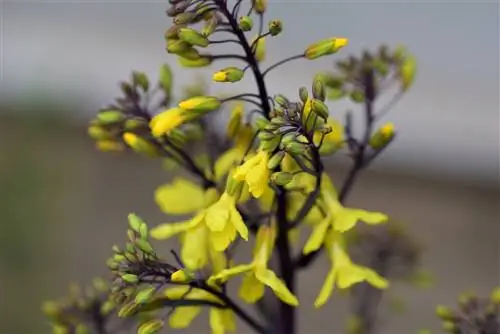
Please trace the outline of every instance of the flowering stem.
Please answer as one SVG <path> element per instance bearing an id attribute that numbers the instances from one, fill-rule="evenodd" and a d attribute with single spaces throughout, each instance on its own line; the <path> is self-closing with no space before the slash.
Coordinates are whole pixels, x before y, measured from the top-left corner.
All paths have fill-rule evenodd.
<path id="1" fill-rule="evenodd" d="M 270 72 L 272 70 L 288 62 L 299 59 L 304 58 L 304 54 L 300 54 L 293 56 L 283 59 L 280 61 L 272 65 L 262 73 L 263 75 L 264 76 Z"/>

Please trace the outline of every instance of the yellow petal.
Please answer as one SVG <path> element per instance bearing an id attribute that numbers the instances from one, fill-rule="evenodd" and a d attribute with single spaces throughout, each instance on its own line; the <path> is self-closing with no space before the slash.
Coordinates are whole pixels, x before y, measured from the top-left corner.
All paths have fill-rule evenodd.
<path id="1" fill-rule="evenodd" d="M 282 280 L 278 278 L 274 272 L 268 269 L 259 269 L 255 271 L 256 278 L 264 284 L 271 288 L 279 299 L 280 299 L 284 302 L 293 306 L 298 306 L 299 302 L 296 296 L 292 294 Z"/>
<path id="2" fill-rule="evenodd" d="M 215 308 L 211 308 L 210 311 L 209 316 L 209 320 L 212 333 L 213 334 L 224 334 L 225 332 L 225 328 L 223 320 L 223 315 L 221 314 L 221 310 L 219 310 Z"/>
<path id="3" fill-rule="evenodd" d="M 361 267 L 354 264 L 350 264 L 352 265 L 339 267 L 338 270 L 337 284 L 340 289 L 345 289 L 350 287 L 355 284 L 365 281 L 367 278 L 367 274 L 365 270 Z"/>
<path id="4" fill-rule="evenodd" d="M 169 326 L 174 329 L 178 329 L 187 328 L 198 314 L 201 312 L 201 307 L 183 306 L 185 307 L 179 307 L 175 309 L 169 317 Z"/>
<path id="5" fill-rule="evenodd" d="M 221 251 L 216 251 L 213 247 L 209 247 L 209 248 L 211 263 L 212 272 L 215 274 L 227 268 L 227 259 L 225 253 Z"/>
<path id="6" fill-rule="evenodd" d="M 369 268 L 364 268 L 365 272 L 366 280 L 369 284 L 379 289 L 384 289 L 388 287 L 389 286 L 389 282 L 388 281 L 373 270 Z"/>
<path id="7" fill-rule="evenodd" d="M 253 265 L 252 264 L 249 264 L 245 265 L 240 265 L 227 269 L 221 271 L 217 274 L 209 278 L 209 283 L 223 283 L 227 281 L 233 277 L 249 271 L 253 269 Z"/>
<path id="8" fill-rule="evenodd" d="M 253 272 L 249 272 L 244 275 L 239 291 L 239 297 L 244 301 L 248 303 L 254 303 L 263 297 L 265 290 L 264 284 L 259 281 L 256 277 Z"/>
<path id="9" fill-rule="evenodd" d="M 367 224 L 374 225 L 382 223 L 384 223 L 388 220 L 388 216 L 380 212 L 372 212 L 361 210 L 354 210 L 359 219 L 363 222 Z"/>
<path id="10" fill-rule="evenodd" d="M 241 215 L 234 205 L 232 206 L 230 210 L 230 219 L 231 223 L 236 229 L 236 230 L 241 237 L 243 239 L 247 241 L 248 239 L 248 229 L 241 216 Z"/>
<path id="11" fill-rule="evenodd" d="M 315 251 L 319 249 L 323 243 L 328 229 L 330 225 L 330 217 L 327 217 L 313 228 L 313 231 L 306 243 L 303 250 L 303 254 L 308 254 Z"/>
<path id="12" fill-rule="evenodd" d="M 358 219 L 357 215 L 348 209 L 342 209 L 336 214 L 334 219 L 333 226 L 335 230 L 342 233 L 347 231 L 353 228 L 356 224 L 358 220 Z"/>
<path id="13" fill-rule="evenodd" d="M 179 222 L 165 223 L 158 226 L 150 230 L 150 236 L 154 239 L 160 240 L 164 240 L 170 238 L 175 235 L 186 231 L 189 229 L 194 227 L 197 222 L 196 220 L 192 219 L 187 221 Z"/>
<path id="14" fill-rule="evenodd" d="M 226 201 L 222 198 L 217 202 L 208 208 L 205 218 L 205 222 L 207 226 L 210 230 L 214 232 L 218 232 L 223 231 L 229 219 L 229 208 Z"/>
<path id="15" fill-rule="evenodd" d="M 233 331 L 233 333 L 236 329 L 236 325 L 235 318 L 233 312 L 229 309 L 225 310 L 218 310 L 222 315 L 222 320 L 224 324 L 225 329 L 229 331 Z"/>
<path id="16" fill-rule="evenodd" d="M 202 188 L 196 184 L 182 178 L 177 178 L 171 183 L 158 187 L 155 193 L 155 201 L 162 211 L 168 214 L 179 215 L 191 213 L 203 208 L 204 200 L 203 202 L 204 194 Z"/>
<path id="17" fill-rule="evenodd" d="M 327 275 L 323 285 L 317 298 L 315 301 L 314 306 L 317 308 L 319 308 L 325 304 L 331 295 L 333 291 L 335 283 L 336 276 L 336 272 L 334 268 L 332 268 Z"/>
<path id="18" fill-rule="evenodd" d="M 236 238 L 236 231 L 235 227 L 231 224 L 226 224 L 224 230 L 220 231 L 210 232 L 210 238 L 211 246 L 217 251 L 222 251 L 226 250 L 229 246 Z"/>
<path id="19" fill-rule="evenodd" d="M 195 270 L 199 269 L 208 264 L 208 232 L 207 227 L 202 224 L 193 229 L 186 232 L 182 245 L 181 252 L 181 258 L 187 268 L 191 270 Z"/>

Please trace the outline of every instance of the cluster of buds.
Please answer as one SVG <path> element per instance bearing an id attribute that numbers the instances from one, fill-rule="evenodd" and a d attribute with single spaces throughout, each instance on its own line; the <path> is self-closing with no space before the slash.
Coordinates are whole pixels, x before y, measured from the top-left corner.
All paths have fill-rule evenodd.
<path id="1" fill-rule="evenodd" d="M 117 246 L 113 246 L 114 255 L 106 262 L 114 277 L 111 288 L 110 301 L 119 307 L 118 318 L 129 318 L 133 316 L 138 316 L 138 334 L 150 334 L 158 332 L 164 325 L 163 321 L 156 316 L 155 310 L 160 307 L 154 305 L 160 303 L 162 299 L 160 293 L 164 287 L 171 279 L 171 274 L 177 270 L 175 267 L 160 261 L 148 239 L 148 225 L 135 214 L 129 214 L 128 242 L 123 250 Z"/>
<path id="2" fill-rule="evenodd" d="M 104 328 L 108 325 L 116 309 L 116 304 L 109 300 L 110 288 L 103 279 L 95 278 L 92 285 L 83 289 L 76 285 L 71 286 L 69 296 L 67 299 L 59 301 L 48 301 L 43 304 L 42 309 L 46 317 L 50 320 L 54 334 L 89 334 Z"/>
<path id="3" fill-rule="evenodd" d="M 455 310 L 442 305 L 437 306 L 436 313 L 442 321 L 442 327 L 446 332 L 456 334 L 484 333 L 485 334 L 496 334 L 500 333 L 500 288 L 495 288 L 489 298 L 480 298 L 470 293 L 466 293 L 460 296 L 458 302 L 458 308 Z"/>
<path id="4" fill-rule="evenodd" d="M 350 56 L 348 59 L 336 62 L 336 71 L 333 73 L 322 73 L 321 75 L 327 88 L 327 95 L 329 99 L 336 100 L 347 97 L 355 103 L 363 103 L 367 99 L 372 101 L 384 90 L 390 87 L 394 82 L 398 82 L 402 92 L 405 92 L 412 84 L 414 80 L 416 72 L 416 59 L 402 47 L 398 47 L 391 51 L 387 46 L 383 45 L 377 51 L 372 53 L 365 51 L 361 57 Z"/>

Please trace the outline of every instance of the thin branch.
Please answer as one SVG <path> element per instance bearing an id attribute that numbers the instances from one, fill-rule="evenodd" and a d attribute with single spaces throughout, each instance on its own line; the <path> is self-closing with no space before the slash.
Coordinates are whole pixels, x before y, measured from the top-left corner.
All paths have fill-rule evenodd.
<path id="1" fill-rule="evenodd" d="M 240 42 L 237 40 L 229 39 L 225 39 L 227 40 L 210 40 L 209 43 L 212 44 L 220 44 L 231 43 L 235 43 L 239 45 L 240 45 Z"/>
<path id="2" fill-rule="evenodd" d="M 282 65 L 291 61 L 304 58 L 304 54 L 298 54 L 284 59 L 272 65 L 264 71 L 262 72 L 263 76 L 264 76 L 272 70 Z"/>

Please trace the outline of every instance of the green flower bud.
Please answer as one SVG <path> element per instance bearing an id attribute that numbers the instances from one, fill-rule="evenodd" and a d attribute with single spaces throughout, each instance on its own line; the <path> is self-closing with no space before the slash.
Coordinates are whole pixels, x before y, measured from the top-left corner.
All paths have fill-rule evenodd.
<path id="1" fill-rule="evenodd" d="M 119 311 L 118 314 L 119 317 L 124 318 L 128 317 L 132 315 L 137 311 L 138 307 L 137 303 L 131 302 L 122 307 Z"/>
<path id="2" fill-rule="evenodd" d="M 98 140 L 96 143 L 96 148 L 101 151 L 104 152 L 119 152 L 124 151 L 125 147 L 122 142 L 117 141 L 113 140 Z"/>
<path id="3" fill-rule="evenodd" d="M 261 14 L 262 14 L 266 11 L 267 7 L 267 0 L 252 0 L 253 6 L 254 9 L 256 13 Z"/>
<path id="4" fill-rule="evenodd" d="M 313 82 L 312 89 L 312 93 L 314 98 L 318 100 L 325 101 L 325 89 L 323 81 L 320 78 L 316 77 Z"/>
<path id="5" fill-rule="evenodd" d="M 123 121 L 125 117 L 123 113 L 121 111 L 117 110 L 101 110 L 97 115 L 97 120 L 102 124 L 110 124 L 117 123 Z"/>
<path id="6" fill-rule="evenodd" d="M 286 143 L 285 150 L 289 153 L 298 155 L 301 154 L 305 154 L 306 152 L 306 148 L 303 144 L 296 142 L 291 142 L 287 144 Z"/>
<path id="7" fill-rule="evenodd" d="M 333 38 L 325 39 L 312 44 L 307 47 L 304 54 L 305 58 L 312 60 L 318 58 L 322 56 L 334 54 L 338 51 L 348 43 L 348 39 L 344 38 L 337 38 Z"/>
<path id="8" fill-rule="evenodd" d="M 207 56 L 201 56 L 201 57 L 195 60 L 188 59 L 181 57 L 178 58 L 178 61 L 181 66 L 188 68 L 199 68 L 208 66 L 212 63 L 213 59 L 211 57 Z"/>
<path id="9" fill-rule="evenodd" d="M 278 173 L 273 173 L 271 176 L 271 181 L 278 185 L 283 186 L 284 186 L 291 182 L 293 178 L 293 174 L 288 172 L 276 172 Z"/>
<path id="10" fill-rule="evenodd" d="M 242 120 L 243 109 L 243 105 L 238 103 L 232 111 L 227 126 L 227 134 L 229 138 L 235 138 L 241 126 Z"/>
<path id="11" fill-rule="evenodd" d="M 103 303 L 100 308 L 100 313 L 105 316 L 110 314 L 114 309 L 116 306 L 114 302 L 110 300 L 108 300 Z"/>
<path id="12" fill-rule="evenodd" d="M 199 32 L 191 28 L 180 28 L 179 31 L 179 39 L 183 41 L 192 45 L 200 46 L 201 47 L 205 47 L 209 45 L 209 42 L 207 38 Z"/>
<path id="13" fill-rule="evenodd" d="M 148 126 L 148 124 L 145 119 L 137 117 L 133 117 L 126 120 L 124 124 L 124 130 L 128 132 L 129 131 L 133 131 L 142 128 L 147 128 Z"/>
<path id="14" fill-rule="evenodd" d="M 308 99 L 308 91 L 306 87 L 301 87 L 299 90 L 299 94 L 300 100 L 305 104 Z"/>
<path id="15" fill-rule="evenodd" d="M 181 26 L 173 25 L 165 32 L 164 37 L 166 40 L 171 39 L 178 39 L 178 33 Z"/>
<path id="16" fill-rule="evenodd" d="M 353 102 L 358 103 L 363 103 L 365 100 L 365 96 L 364 92 L 358 89 L 354 89 L 350 94 L 350 97 Z"/>
<path id="17" fill-rule="evenodd" d="M 178 106 L 182 109 L 187 111 L 199 113 L 205 113 L 213 111 L 219 109 L 221 105 L 221 101 L 217 97 L 209 96 L 196 96 L 180 102 Z"/>
<path id="18" fill-rule="evenodd" d="M 139 280 L 137 275 L 131 274 L 125 274 L 121 276 L 121 279 L 126 283 L 133 284 L 137 284 Z"/>
<path id="19" fill-rule="evenodd" d="M 77 324 L 75 328 L 75 334 L 87 334 L 91 333 L 88 327 L 82 324 Z"/>
<path id="20" fill-rule="evenodd" d="M 156 288 L 154 287 L 148 287 L 144 289 L 143 289 L 136 294 L 135 299 L 135 303 L 140 304 L 147 303 L 156 291 Z"/>
<path id="21" fill-rule="evenodd" d="M 253 23 L 252 19 L 248 16 L 241 16 L 239 20 L 239 27 L 242 31 L 246 32 L 251 30 L 253 27 Z"/>
<path id="22" fill-rule="evenodd" d="M 159 150 L 156 146 L 144 139 L 131 132 L 127 132 L 123 134 L 123 139 L 128 146 L 138 153 L 150 157 L 158 157 L 161 155 Z"/>
<path id="23" fill-rule="evenodd" d="M 369 142 L 370 147 L 374 149 L 380 149 L 384 147 L 390 143 L 394 137 L 395 135 L 395 131 L 394 124 L 390 123 L 387 123 L 378 130 L 372 137 Z"/>
<path id="24" fill-rule="evenodd" d="M 452 333 L 456 328 L 455 324 L 453 322 L 449 321 L 445 321 L 442 323 L 442 327 L 444 331 Z"/>
<path id="25" fill-rule="evenodd" d="M 255 47 L 254 55 L 257 62 L 261 62 L 265 60 L 266 54 L 266 44 L 265 39 L 264 37 L 260 38 L 257 36 L 252 40 L 252 44 L 256 42 Z"/>
<path id="26" fill-rule="evenodd" d="M 139 326 L 137 334 L 155 334 L 159 332 L 163 327 L 165 322 L 160 319 L 153 319 L 144 323 Z"/>
<path id="27" fill-rule="evenodd" d="M 61 311 L 59 305 L 55 302 L 49 301 L 42 303 L 42 311 L 48 318 L 55 319 L 59 316 L 60 312 Z"/>
<path id="28" fill-rule="evenodd" d="M 132 74 L 132 80 L 133 84 L 138 86 L 142 88 L 143 91 L 148 91 L 149 87 L 149 80 L 146 74 L 142 72 L 140 72 L 134 71 Z"/>
<path id="29" fill-rule="evenodd" d="M 265 151 L 271 152 L 275 150 L 279 146 L 281 141 L 279 136 L 275 136 L 275 137 L 269 140 L 265 141 L 261 141 L 260 146 L 261 149 Z"/>
<path id="30" fill-rule="evenodd" d="M 173 74 L 170 68 L 167 64 L 163 64 L 160 68 L 159 80 L 159 84 L 162 88 L 167 94 L 170 94 L 172 87 Z"/>
<path id="31" fill-rule="evenodd" d="M 285 96 L 281 95 L 277 95 L 274 97 L 274 101 L 280 106 L 284 108 L 288 107 L 289 103 L 290 103 L 288 99 Z"/>
<path id="32" fill-rule="evenodd" d="M 213 81 L 218 82 L 230 82 L 232 83 L 240 81 L 243 77 L 244 75 L 244 71 L 236 67 L 227 67 L 213 74 L 213 78 L 212 76 Z"/>
<path id="33" fill-rule="evenodd" d="M 275 136 L 276 135 L 270 132 L 264 131 L 260 131 L 258 135 L 259 140 L 263 141 L 272 140 Z"/>
<path id="34" fill-rule="evenodd" d="M 343 89 L 337 88 L 327 89 L 327 98 L 330 100 L 338 100 L 342 98 L 346 95 L 346 93 Z"/>
<path id="35" fill-rule="evenodd" d="M 453 313 L 451 309 L 443 305 L 439 305 L 436 307 L 436 311 L 435 311 L 437 316 L 444 320 L 451 319 L 453 318 Z"/>
<path id="36" fill-rule="evenodd" d="M 186 12 L 178 14 L 174 17 L 173 22 L 176 25 L 182 25 L 192 23 L 195 18 L 196 18 L 197 14 L 193 12 Z"/>
<path id="37" fill-rule="evenodd" d="M 218 20 L 216 16 L 214 16 L 208 20 L 203 28 L 202 27 L 201 33 L 203 36 L 208 37 L 213 34 L 218 24 Z"/>
<path id="38" fill-rule="evenodd" d="M 141 224 L 139 231 L 140 238 L 145 239 L 149 238 L 148 237 L 148 228 L 147 224 L 143 223 L 145 224 Z M 140 249 L 144 251 L 142 248 Z"/>
<path id="39" fill-rule="evenodd" d="M 276 36 L 282 32 L 283 26 L 281 21 L 279 20 L 273 20 L 271 21 L 270 21 L 268 26 L 269 32 L 271 35 L 272 36 Z"/>
<path id="40" fill-rule="evenodd" d="M 136 239 L 135 242 L 136 246 L 143 252 L 147 254 L 154 254 L 154 250 L 151 244 L 147 241 L 143 239 Z"/>
<path id="41" fill-rule="evenodd" d="M 287 133 L 282 137 L 281 142 L 284 146 L 288 145 L 288 144 L 296 141 L 296 134 L 292 133 Z"/>
<path id="42" fill-rule="evenodd" d="M 112 139 L 113 137 L 112 133 L 111 133 L 105 129 L 100 126 L 96 125 L 93 125 L 88 128 L 88 135 L 93 139 L 97 140 L 101 140 Z"/>
<path id="43" fill-rule="evenodd" d="M 329 116 L 329 112 L 328 108 L 321 100 L 313 99 L 311 102 L 311 110 L 315 113 L 320 117 L 326 120 Z"/>
<path id="44" fill-rule="evenodd" d="M 272 170 L 276 168 L 281 162 L 284 158 L 286 154 L 285 152 L 281 151 L 279 151 L 270 158 L 267 165 L 268 169 Z"/>
<path id="45" fill-rule="evenodd" d="M 401 66 L 400 73 L 400 77 L 403 91 L 407 91 L 410 88 L 414 81 L 416 75 L 417 65 L 415 57 L 411 56 L 406 57 Z"/>
<path id="46" fill-rule="evenodd" d="M 117 269 L 119 265 L 113 258 L 106 260 L 106 265 L 111 271 L 112 269 L 112 271 Z"/>
<path id="47" fill-rule="evenodd" d="M 266 126 L 270 124 L 269 120 L 266 118 L 262 116 L 259 116 L 255 121 L 255 125 L 256 125 L 258 129 L 263 130 L 267 127 Z"/>
<path id="48" fill-rule="evenodd" d="M 500 287 L 496 287 L 492 292 L 490 296 L 490 299 L 492 303 L 496 305 L 500 305 Z"/>
<path id="49" fill-rule="evenodd" d="M 177 53 L 178 56 L 188 60 L 196 60 L 200 58 L 201 56 L 198 50 L 192 47 L 190 47 L 183 52 Z"/>
<path id="50" fill-rule="evenodd" d="M 171 39 L 167 40 L 167 47 L 166 49 L 168 53 L 177 54 L 182 53 L 186 51 L 190 48 L 190 44 L 182 40 L 178 39 Z"/>

